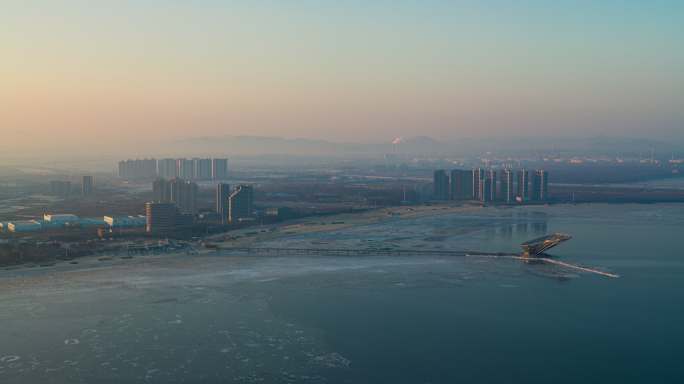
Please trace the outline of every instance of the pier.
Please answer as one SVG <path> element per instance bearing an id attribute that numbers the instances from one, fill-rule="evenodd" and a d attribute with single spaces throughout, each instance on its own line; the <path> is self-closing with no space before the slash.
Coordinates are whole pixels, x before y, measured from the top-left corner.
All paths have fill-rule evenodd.
<path id="1" fill-rule="evenodd" d="M 347 248 L 296 248 L 274 247 L 231 247 L 215 249 L 218 254 L 230 254 L 237 253 L 258 256 L 331 256 L 342 257 L 379 256 L 413 256 L 418 257 L 422 256 L 455 257 L 477 257 L 504 258 L 525 261 L 534 261 L 542 263 L 551 264 L 561 267 L 611 278 L 617 278 L 619 275 L 589 267 L 572 264 L 553 259 L 541 253 L 531 255 L 526 252 L 521 253 L 490 252 L 459 250 L 392 249 L 388 248 L 361 248 L 357 249 Z M 553 238 L 554 246 L 567 239 L 557 242 Z"/>
<path id="2" fill-rule="evenodd" d="M 519 256 L 518 254 L 497 252 L 495 253 L 475 251 L 457 250 L 424 250 L 376 248 L 363 248 L 359 249 L 343 248 L 291 248 L 269 247 L 230 247 L 216 249 L 220 253 L 245 253 L 249 255 L 276 256 L 293 256 L 297 255 L 318 256 L 439 256 L 452 257 L 475 256 L 479 255 L 486 256 Z"/>

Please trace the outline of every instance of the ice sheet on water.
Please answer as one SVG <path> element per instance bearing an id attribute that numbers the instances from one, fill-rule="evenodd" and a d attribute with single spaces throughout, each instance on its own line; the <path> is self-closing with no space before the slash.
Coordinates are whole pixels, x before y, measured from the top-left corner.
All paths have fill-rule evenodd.
<path id="1" fill-rule="evenodd" d="M 336 352 L 333 352 L 322 355 L 316 356 L 313 360 L 317 363 L 329 368 L 345 368 L 350 367 L 351 361 L 340 354 Z"/>
<path id="2" fill-rule="evenodd" d="M 16 355 L 8 355 L 6 356 L 0 357 L 0 362 L 3 363 L 10 363 L 18 361 L 22 358 L 21 357 Z"/>

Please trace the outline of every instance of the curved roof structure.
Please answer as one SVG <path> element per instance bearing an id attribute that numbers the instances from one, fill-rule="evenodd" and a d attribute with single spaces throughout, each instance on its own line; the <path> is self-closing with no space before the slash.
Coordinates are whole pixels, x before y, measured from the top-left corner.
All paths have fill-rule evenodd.
<path id="1" fill-rule="evenodd" d="M 547 250 L 556 246 L 572 238 L 570 235 L 559 233 L 553 233 L 555 234 L 548 235 L 527 241 L 521 244 L 521 246 L 525 255 L 537 255 L 541 254 Z"/>

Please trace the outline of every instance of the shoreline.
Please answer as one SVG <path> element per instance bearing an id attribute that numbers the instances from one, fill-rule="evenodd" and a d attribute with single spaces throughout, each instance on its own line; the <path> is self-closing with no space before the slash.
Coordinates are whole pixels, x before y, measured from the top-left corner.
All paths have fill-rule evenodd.
<path id="1" fill-rule="evenodd" d="M 363 226 L 396 221 L 419 219 L 425 217 L 464 213 L 473 213 L 488 208 L 500 209 L 525 207 L 532 208 L 594 204 L 605 204 L 603 203 L 568 203 L 564 202 L 543 204 L 513 205 L 493 204 L 484 206 L 474 202 L 446 202 L 427 205 L 385 207 L 353 213 L 340 213 L 327 216 L 313 216 L 260 226 L 254 226 L 211 235 L 194 242 L 185 250 L 167 253 L 192 256 L 196 255 L 203 256 L 211 255 L 224 249 L 238 247 L 249 247 L 263 242 L 274 241 L 288 237 L 319 233 L 328 233 L 343 230 L 357 226 Z M 133 256 L 121 253 L 110 253 L 94 254 L 66 259 L 53 258 L 42 261 L 0 265 L 0 271 L 29 270 L 50 270 L 56 266 L 71 264 L 75 267 L 86 261 L 94 261 L 98 262 L 139 260 L 156 254 Z M 657 204 L 680 204 L 678 203 L 653 203 Z M 653 205 L 649 204 L 632 203 L 640 205 Z"/>
<path id="2" fill-rule="evenodd" d="M 370 225 L 395 220 L 407 220 L 433 216 L 438 216 L 462 212 L 474 211 L 486 208 L 480 205 L 466 203 L 452 204 L 432 204 L 431 205 L 386 207 L 357 213 L 343 213 L 322 217 L 308 217 L 262 227 L 252 227 L 210 236 L 203 240 L 220 250 L 222 246 L 237 247 L 242 247 L 265 241 L 270 241 L 289 236 L 294 236 L 306 234 L 334 232 L 356 226 Z"/>
<path id="3" fill-rule="evenodd" d="M 208 236 L 191 245 L 187 251 L 172 252 L 168 254 L 209 255 L 224 247 L 247 246 L 261 242 L 270 241 L 292 236 L 315 233 L 333 232 L 355 226 L 368 225 L 386 222 L 392 220 L 408 220 L 431 216 L 443 215 L 483 209 L 480 205 L 465 203 L 386 207 L 355 213 L 342 213 L 320 217 L 309 217 L 260 226 L 249 227 Z M 57 258 L 36 262 L 0 265 L 0 270 L 4 271 L 27 270 L 48 270 L 53 267 L 68 264 L 79 266 L 84 261 L 94 261 L 105 262 L 115 260 L 137 260 L 153 255 L 128 256 L 124 253 L 118 254 L 95 254 L 63 260 Z"/>

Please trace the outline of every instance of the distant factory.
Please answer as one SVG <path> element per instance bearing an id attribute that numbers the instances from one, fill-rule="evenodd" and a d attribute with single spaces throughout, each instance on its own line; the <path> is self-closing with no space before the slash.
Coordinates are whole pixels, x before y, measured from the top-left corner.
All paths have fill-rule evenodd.
<path id="1" fill-rule="evenodd" d="M 532 173 L 532 177 L 530 180 L 530 171 L 523 169 L 515 171 L 508 169 L 499 170 L 497 178 L 497 171 L 493 169 L 476 168 L 471 170 L 457 169 L 452 170 L 448 173 L 444 170 L 435 170 L 433 176 L 433 200 L 474 200 L 484 202 L 500 202 L 508 204 L 530 202 L 542 202 L 548 200 L 548 172 L 544 170 L 537 170 Z"/>

